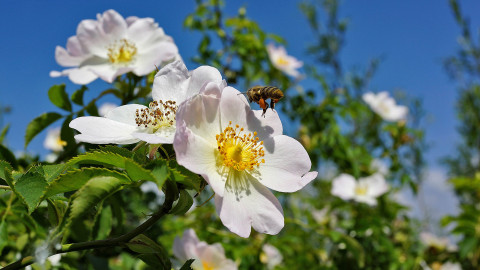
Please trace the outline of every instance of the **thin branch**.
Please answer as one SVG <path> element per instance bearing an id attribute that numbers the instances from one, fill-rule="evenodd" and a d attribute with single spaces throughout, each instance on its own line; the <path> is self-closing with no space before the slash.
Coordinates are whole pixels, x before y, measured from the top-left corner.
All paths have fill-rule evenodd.
<path id="1" fill-rule="evenodd" d="M 9 190 L 11 190 L 11 187 L 7 185 L 0 185 L 0 189 Z"/>

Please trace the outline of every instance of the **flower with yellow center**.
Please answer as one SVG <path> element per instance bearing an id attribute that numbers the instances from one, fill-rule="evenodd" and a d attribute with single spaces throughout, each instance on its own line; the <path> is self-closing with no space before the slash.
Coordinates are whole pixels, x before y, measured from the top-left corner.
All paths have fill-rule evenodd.
<path id="1" fill-rule="evenodd" d="M 231 260 L 226 258 L 224 250 L 220 243 L 210 245 L 203 241 L 199 241 L 198 237 L 192 229 L 187 229 L 184 233 L 182 238 L 176 237 L 174 241 L 173 250 L 173 254 L 179 261 L 182 266 L 184 262 L 190 259 L 195 259 L 191 266 L 195 270 L 235 270 L 239 267 Z"/>
<path id="2" fill-rule="evenodd" d="M 180 105 L 177 114 L 177 131 L 173 141 L 178 163 L 195 173 L 202 175 L 215 192 L 215 203 L 218 215 L 228 229 L 242 237 L 249 237 L 252 226 L 258 233 L 277 234 L 284 226 L 283 210 L 279 202 L 268 188 L 283 192 L 295 192 L 317 177 L 317 172 L 310 172 L 311 162 L 307 152 L 299 142 L 290 137 L 282 135 L 282 125 L 277 114 L 262 115 L 262 110 L 251 110 L 249 103 L 239 91 L 231 87 L 222 88 L 218 85 L 209 83 L 200 92 Z"/>
<path id="3" fill-rule="evenodd" d="M 376 94 L 369 92 L 362 96 L 363 100 L 369 105 L 372 110 L 385 120 L 388 121 L 395 122 L 406 119 L 408 112 L 408 108 L 405 106 L 397 105 L 394 99 L 389 96 L 388 92 L 381 92 Z"/>
<path id="4" fill-rule="evenodd" d="M 176 116 L 178 105 L 186 99 L 198 93 L 203 85 L 209 82 L 220 85 L 224 83 L 221 76 L 217 69 L 207 66 L 203 66 L 196 69 L 189 73 L 184 64 L 180 61 L 176 61 L 167 65 L 158 72 L 154 80 L 152 92 L 153 101 L 147 106 L 132 104 L 122 106 L 112 109 L 106 113 L 105 117 L 97 117 L 89 116 L 76 118 L 70 123 L 70 127 L 76 129 L 81 133 L 74 137 L 79 141 L 97 144 L 117 143 L 118 144 L 129 144 L 144 141 L 151 144 L 172 144 L 176 129 Z"/>
<path id="5" fill-rule="evenodd" d="M 388 191 L 389 187 L 384 178 L 382 174 L 377 173 L 367 177 L 358 179 L 358 181 L 352 176 L 348 174 L 342 174 L 335 178 L 332 183 L 332 188 L 331 192 L 332 194 L 341 198 L 344 200 L 348 200 L 352 199 L 356 201 L 368 204 L 373 206 L 377 204 L 376 198 Z"/>
<path id="6" fill-rule="evenodd" d="M 299 77 L 300 75 L 297 69 L 301 68 L 303 66 L 303 62 L 299 61 L 294 57 L 288 55 L 284 47 L 280 46 L 276 48 L 272 43 L 267 46 L 267 51 L 271 62 L 273 66 L 290 76 L 295 77 Z"/>
<path id="7" fill-rule="evenodd" d="M 57 153 L 63 151 L 64 147 L 68 144 L 65 141 L 61 140 L 60 134 L 62 129 L 58 128 L 53 128 L 55 129 L 48 130 L 47 135 L 44 142 L 44 146 L 45 148 Z"/>
<path id="8" fill-rule="evenodd" d="M 82 20 L 78 26 L 76 35 L 69 38 L 67 42 L 66 48 L 56 46 L 55 57 L 57 62 L 62 66 L 71 68 L 59 72 L 54 70 L 49 74 L 53 77 L 68 76 L 76 84 L 87 84 L 98 78 L 102 79 L 110 83 L 117 77 L 128 72 L 132 72 L 139 76 L 144 76 L 155 70 L 156 66 L 179 59 L 178 50 L 171 37 L 167 36 L 164 32 L 152 18 L 145 18 L 129 17 L 125 19 L 114 10 L 109 10 L 97 15 L 97 20 Z"/>

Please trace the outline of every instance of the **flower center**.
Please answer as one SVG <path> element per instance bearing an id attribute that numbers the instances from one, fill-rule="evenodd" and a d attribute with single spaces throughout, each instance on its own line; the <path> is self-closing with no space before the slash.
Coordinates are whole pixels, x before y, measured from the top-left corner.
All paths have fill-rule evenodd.
<path id="1" fill-rule="evenodd" d="M 368 188 L 365 186 L 358 186 L 356 187 L 355 188 L 355 194 L 362 196 L 367 194 Z"/>
<path id="2" fill-rule="evenodd" d="M 213 265 L 212 267 L 210 263 L 204 261 L 202 262 L 203 270 L 214 270 L 214 269 Z"/>
<path id="3" fill-rule="evenodd" d="M 137 48 L 136 47 L 133 43 L 126 39 L 122 39 L 119 41 L 117 41 L 110 45 L 108 49 L 108 55 L 109 61 L 113 64 L 127 64 L 132 61 L 135 56 L 137 52 Z"/>
<path id="4" fill-rule="evenodd" d="M 164 102 L 160 100 L 158 101 L 154 101 L 150 103 L 148 108 L 138 109 L 136 111 L 136 117 L 135 119 L 136 123 L 139 127 L 142 126 L 151 128 L 155 131 L 162 127 L 174 126 L 176 122 L 176 117 L 175 117 L 178 106 L 177 106 L 175 101 L 168 100 Z"/>
<path id="5" fill-rule="evenodd" d="M 58 137 L 56 143 L 61 146 L 64 147 L 67 145 L 67 142 L 60 139 L 62 138 Z"/>
<path id="6" fill-rule="evenodd" d="M 283 57 L 279 57 L 277 60 L 277 64 L 283 66 L 288 65 L 289 63 L 289 61 L 285 58 Z"/>
<path id="7" fill-rule="evenodd" d="M 244 132 L 244 128 L 239 128 L 239 124 L 234 127 L 236 128 L 231 127 L 231 121 L 222 133 L 216 135 L 217 144 L 219 152 L 223 160 L 223 165 L 227 167 L 232 168 L 238 171 L 251 170 L 256 166 L 258 167 L 261 163 L 265 163 L 265 159 L 261 159 L 265 154 L 262 140 L 261 142 L 257 136 L 257 132 L 245 134 Z"/>

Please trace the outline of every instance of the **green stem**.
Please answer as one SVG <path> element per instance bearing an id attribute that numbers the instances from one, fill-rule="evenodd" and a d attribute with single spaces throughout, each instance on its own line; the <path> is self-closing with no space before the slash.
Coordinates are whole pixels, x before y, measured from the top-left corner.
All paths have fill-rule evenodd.
<path id="1" fill-rule="evenodd" d="M 171 210 L 173 202 L 173 197 L 167 195 L 165 202 L 160 210 L 152 215 L 149 219 L 137 227 L 133 230 L 125 234 L 115 238 L 109 239 L 100 240 L 77 243 L 69 244 L 62 245 L 61 249 L 54 251 L 51 255 L 62 253 L 92 249 L 102 248 L 107 247 L 120 246 L 128 242 L 132 239 L 138 235 L 143 233 Z M 32 256 L 28 256 L 8 265 L 1 270 L 23 269 L 25 267 L 35 262 L 35 258 Z"/>
<path id="2" fill-rule="evenodd" d="M 11 190 L 11 187 L 6 185 L 0 185 L 0 189 L 9 190 Z"/>

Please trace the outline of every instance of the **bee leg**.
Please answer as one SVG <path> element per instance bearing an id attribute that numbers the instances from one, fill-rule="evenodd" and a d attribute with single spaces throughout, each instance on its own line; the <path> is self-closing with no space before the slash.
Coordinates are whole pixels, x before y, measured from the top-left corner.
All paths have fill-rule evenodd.
<path id="1" fill-rule="evenodd" d="M 271 99 L 270 106 L 271 109 L 273 110 L 275 106 L 275 103 L 278 102 L 278 99 Z"/>
<path id="2" fill-rule="evenodd" d="M 262 116 L 264 117 L 266 116 L 264 116 L 269 106 L 268 105 L 263 98 L 261 98 L 258 103 L 259 103 L 260 106 L 263 110 Z"/>

